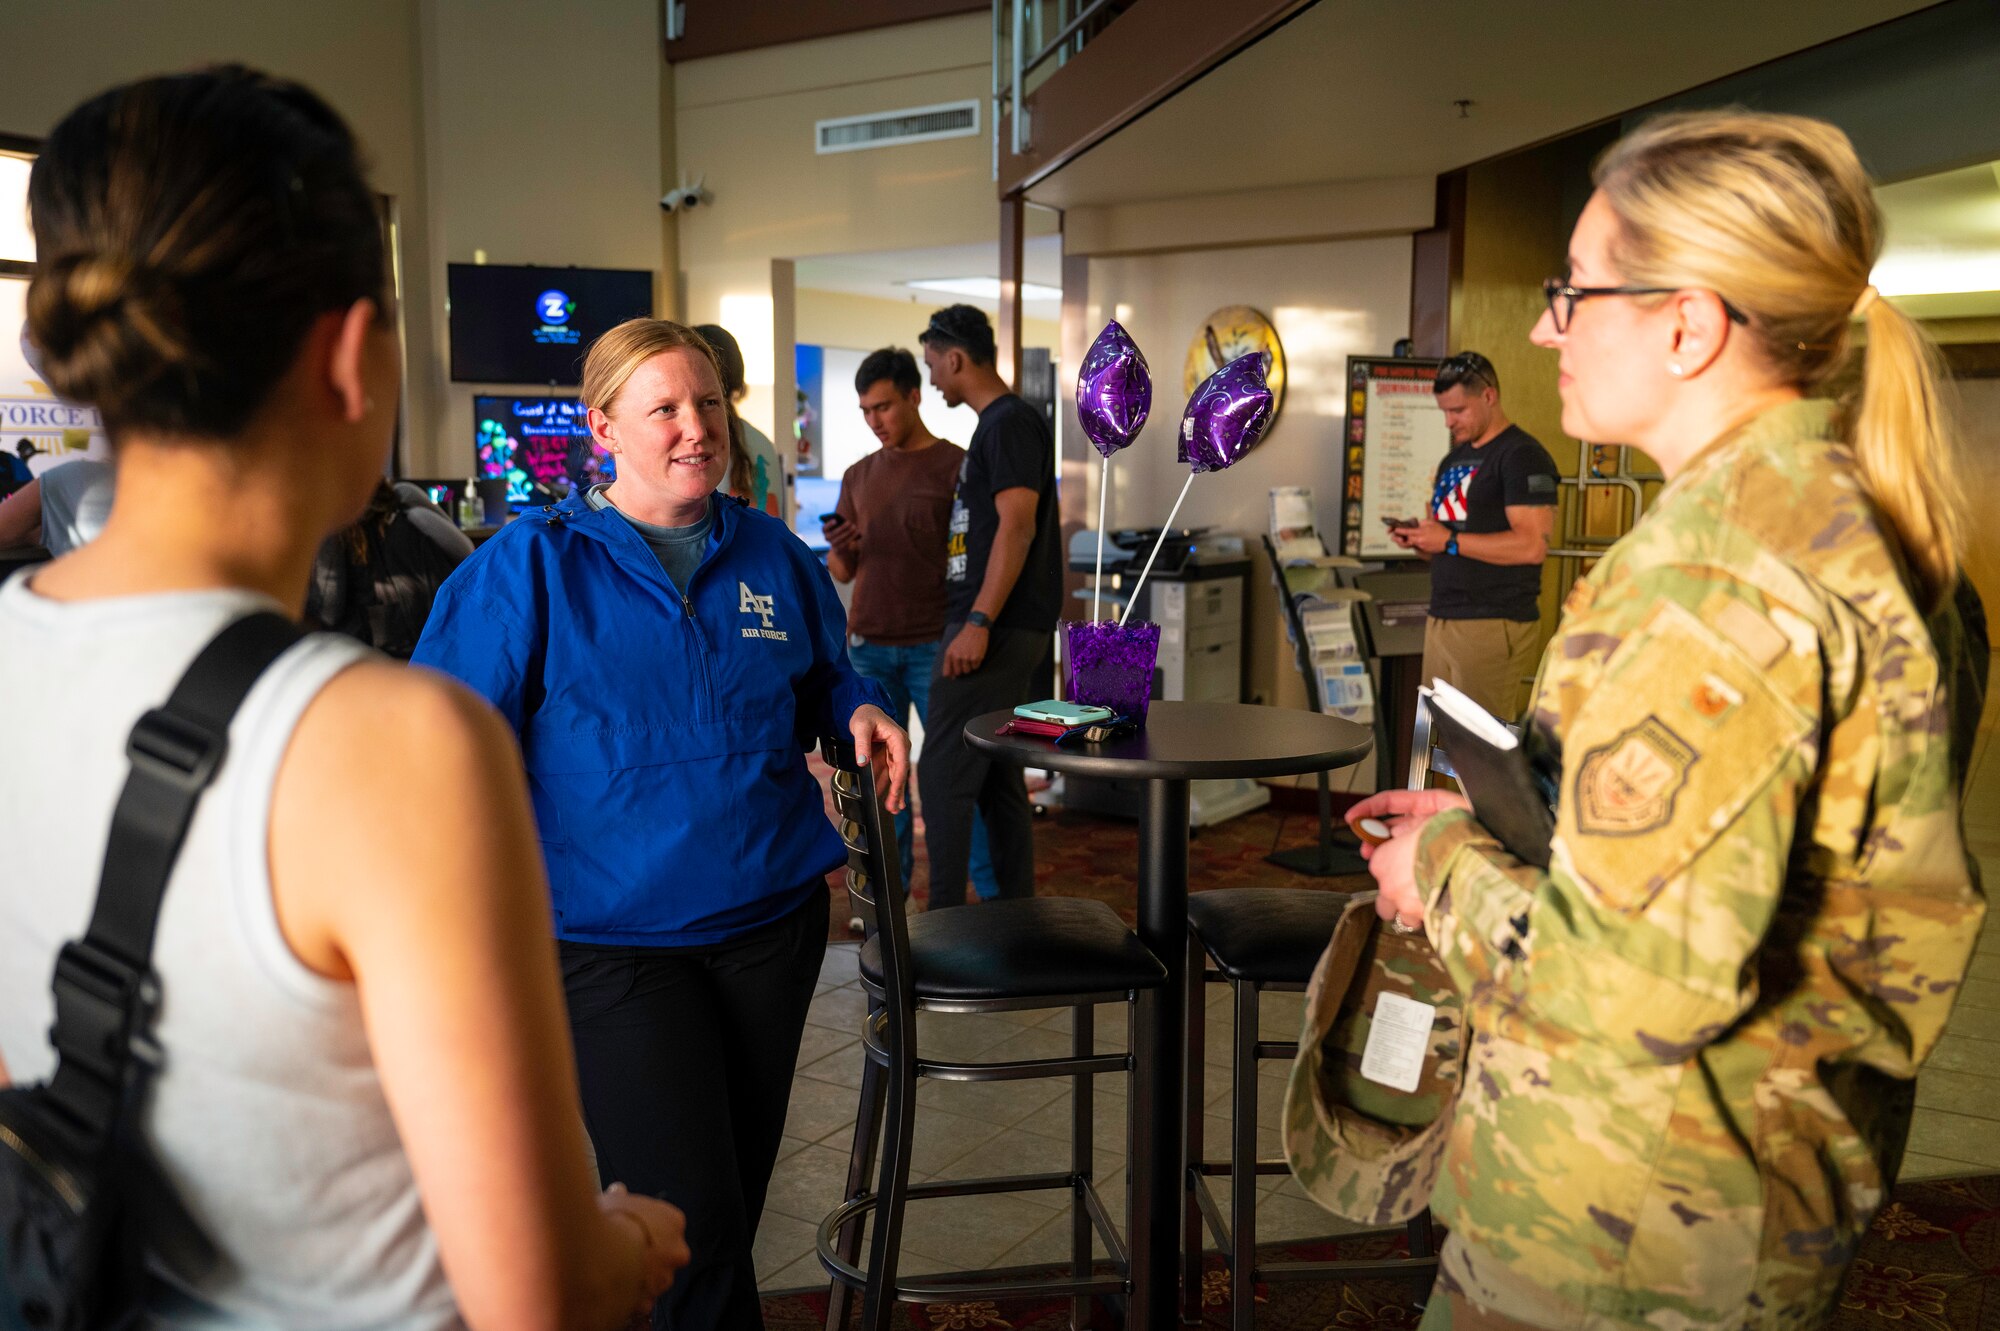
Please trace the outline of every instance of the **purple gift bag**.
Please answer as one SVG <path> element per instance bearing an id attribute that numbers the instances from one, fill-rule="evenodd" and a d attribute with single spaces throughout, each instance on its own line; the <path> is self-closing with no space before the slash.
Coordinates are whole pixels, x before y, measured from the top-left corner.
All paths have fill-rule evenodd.
<path id="1" fill-rule="evenodd" d="M 1117 714 L 1143 722 L 1151 698 L 1161 632 L 1160 625 L 1148 622 L 1117 623 L 1108 621 L 1072 621 L 1065 625 L 1070 700 L 1105 707 Z"/>

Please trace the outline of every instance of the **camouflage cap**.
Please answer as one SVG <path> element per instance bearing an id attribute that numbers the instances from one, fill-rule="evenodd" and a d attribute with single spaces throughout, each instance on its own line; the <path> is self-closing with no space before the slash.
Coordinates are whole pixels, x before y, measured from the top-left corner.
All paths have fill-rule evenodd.
<path id="1" fill-rule="evenodd" d="M 1374 913 L 1375 892 L 1352 896 L 1309 983 L 1300 1041 L 1285 1100 L 1284 1149 L 1292 1171 L 1309 1195 L 1332 1212 L 1359 1223 L 1388 1226 L 1410 1220 L 1427 1206 L 1442 1160 L 1463 1075 L 1465 1037 L 1462 1002 L 1448 974 L 1422 933 L 1401 934 L 1387 929 Z M 1390 1029 L 1371 1060 L 1368 1046 L 1378 1018 L 1404 1032 L 1407 1055 L 1397 1069 Z"/>

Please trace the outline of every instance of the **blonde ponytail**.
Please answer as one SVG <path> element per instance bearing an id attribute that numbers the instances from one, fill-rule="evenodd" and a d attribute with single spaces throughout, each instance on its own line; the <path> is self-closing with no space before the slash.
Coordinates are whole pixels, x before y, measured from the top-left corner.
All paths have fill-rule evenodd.
<path id="1" fill-rule="evenodd" d="M 1958 576 L 1968 517 L 1956 471 L 1956 451 L 1939 386 L 1941 371 L 1935 345 L 1917 323 L 1885 300 L 1872 299 L 1872 285 L 1861 298 L 1867 333 L 1860 393 L 1850 412 L 1851 441 L 1866 490 L 1896 534 L 1910 568 L 1932 605 L 1949 596 Z"/>
<path id="2" fill-rule="evenodd" d="M 1903 552 L 1919 601 L 1932 608 L 1951 594 L 1959 569 L 1968 516 L 1940 388 L 1936 350 L 1916 322 L 1876 296 L 1868 278 L 1881 249 L 1882 220 L 1867 177 L 1846 135 L 1828 123 L 1803 117 L 1718 111 L 1668 114 L 1650 121 L 1609 148 L 1593 172 L 1597 186 L 1620 222 L 1613 254 L 1625 281 L 1641 286 L 1712 289 L 1748 317 L 1747 331 L 1779 377 L 1807 391 L 1833 380 L 1848 358 L 1851 321 L 1864 318 L 1868 335 L 1860 395 L 1849 406 L 1848 426 L 1861 481 Z"/>

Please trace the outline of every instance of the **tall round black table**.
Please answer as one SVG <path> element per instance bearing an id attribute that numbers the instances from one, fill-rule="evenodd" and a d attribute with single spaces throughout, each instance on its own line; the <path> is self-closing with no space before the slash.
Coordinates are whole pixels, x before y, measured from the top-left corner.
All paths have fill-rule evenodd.
<path id="1" fill-rule="evenodd" d="M 1142 732 L 1096 744 L 996 734 L 1012 713 L 992 712 L 967 723 L 964 734 L 975 750 L 1023 766 L 1093 777 L 1145 780 L 1139 853 L 1137 933 L 1169 972 L 1169 984 L 1140 1003 L 1137 1063 L 1131 1093 L 1131 1150 L 1127 1240 L 1133 1263 L 1129 1327 L 1165 1331 L 1178 1324 L 1183 1134 L 1171 1109 L 1185 1101 L 1186 1060 L 1185 1020 L 1191 980 L 1186 963 L 1190 781 L 1202 779 L 1299 775 L 1352 765 L 1366 755 L 1372 744 L 1370 729 L 1341 719 L 1298 710 L 1226 703 L 1154 702 Z"/>

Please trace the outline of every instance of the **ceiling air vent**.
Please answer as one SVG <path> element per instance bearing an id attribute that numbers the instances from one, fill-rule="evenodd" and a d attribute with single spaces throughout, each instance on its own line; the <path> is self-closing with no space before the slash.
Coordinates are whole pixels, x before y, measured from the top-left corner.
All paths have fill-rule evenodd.
<path id="1" fill-rule="evenodd" d="M 966 101 L 816 121 L 816 150 L 820 155 L 950 138 L 976 136 L 979 132 L 979 101 Z"/>

